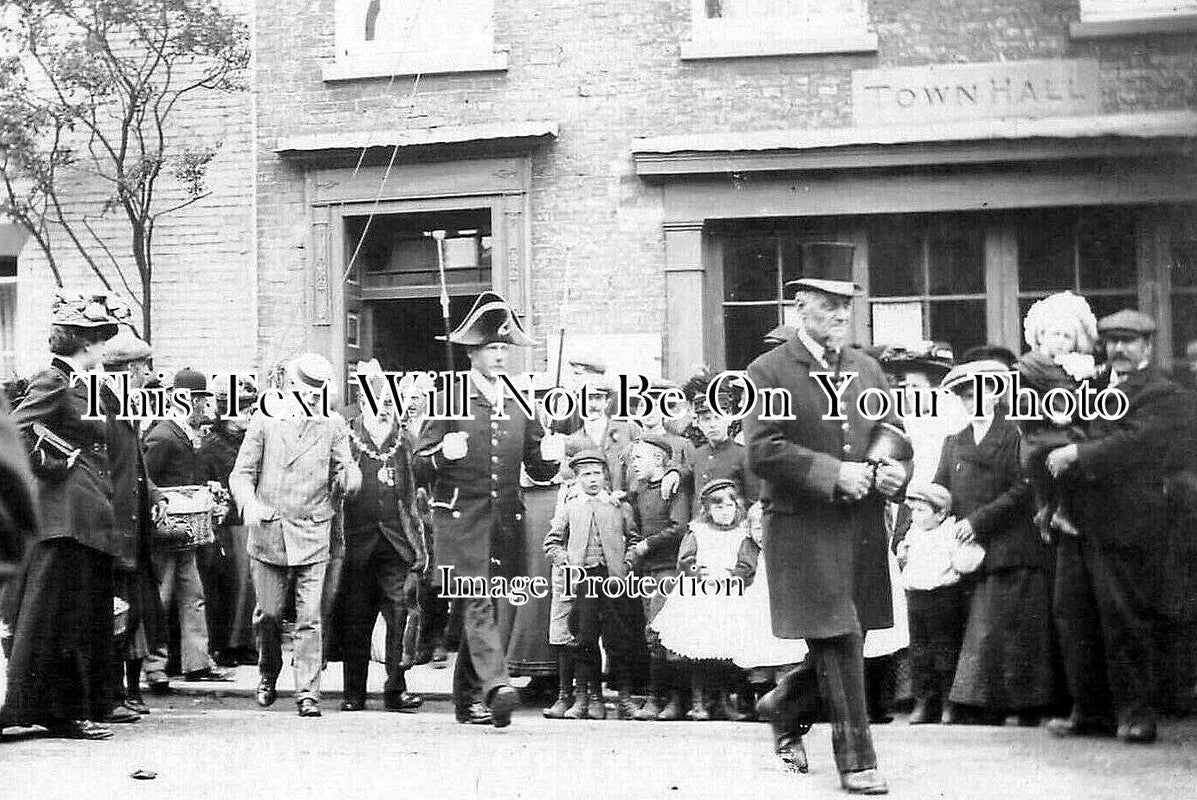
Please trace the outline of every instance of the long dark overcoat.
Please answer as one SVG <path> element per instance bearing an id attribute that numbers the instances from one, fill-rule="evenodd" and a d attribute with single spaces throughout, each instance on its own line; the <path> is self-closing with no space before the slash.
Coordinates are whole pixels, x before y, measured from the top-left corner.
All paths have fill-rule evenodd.
<path id="1" fill-rule="evenodd" d="M 524 507 L 520 486 L 520 464 L 534 481 L 547 481 L 557 473 L 560 464 L 542 459 L 539 446 L 545 432 L 537 420 L 527 418 L 509 397 L 504 405 L 507 419 L 495 419 L 491 403 L 472 387 L 466 420 L 429 420 L 422 429 L 413 463 L 416 485 L 432 485 L 434 581 L 440 582 L 440 565 L 452 566 L 456 576 L 470 577 L 513 576 L 525 573 Z M 459 431 L 468 432 L 466 456 L 458 460 L 445 460 L 439 449 L 445 434 Z"/>
<path id="2" fill-rule="evenodd" d="M 780 388 L 788 392 L 793 404 L 793 419 L 772 422 L 760 419 L 762 404 L 760 399 L 744 423 L 750 469 L 762 480 L 765 543 L 773 632 L 781 638 L 829 638 L 893 625 L 883 512 L 885 498 L 875 491 L 856 503 L 836 497 L 835 486 L 842 460 L 863 461 L 876 423 L 862 417 L 856 403 L 865 388 L 889 389 L 879 363 L 858 349 L 844 348 L 840 373 L 858 373 L 842 395 L 846 421 L 824 419 L 829 410 L 827 395 L 810 373 L 824 368 L 797 337 L 757 358 L 746 371 L 757 388 Z M 895 414 L 884 421 L 900 423 Z"/>

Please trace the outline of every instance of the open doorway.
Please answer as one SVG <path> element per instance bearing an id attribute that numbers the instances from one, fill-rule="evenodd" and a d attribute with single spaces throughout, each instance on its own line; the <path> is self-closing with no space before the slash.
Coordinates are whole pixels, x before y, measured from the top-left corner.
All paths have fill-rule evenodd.
<path id="1" fill-rule="evenodd" d="M 439 297 L 366 301 L 371 324 L 373 354 L 385 371 L 443 371 L 449 369 L 446 343 L 435 338 L 445 333 Z M 450 297 L 451 324 L 455 325 L 463 319 L 478 296 L 470 294 Z M 467 362 L 463 349 L 455 347 L 453 369 L 464 370 Z"/>

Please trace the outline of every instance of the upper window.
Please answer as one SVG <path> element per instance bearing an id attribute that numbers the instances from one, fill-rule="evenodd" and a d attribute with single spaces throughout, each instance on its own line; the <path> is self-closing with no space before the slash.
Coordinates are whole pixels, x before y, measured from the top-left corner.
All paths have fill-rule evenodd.
<path id="1" fill-rule="evenodd" d="M 17 257 L 0 256 L 0 381 L 5 381 L 14 376 L 16 372 L 16 328 L 15 323 L 17 303 Z"/>
<path id="2" fill-rule="evenodd" d="M 335 43 L 337 61 L 324 67 L 325 81 L 412 74 L 488 71 L 507 69 L 506 53 L 495 53 L 493 30 L 494 0 L 336 0 Z"/>
<path id="3" fill-rule="evenodd" d="M 1140 34 L 1171 34 L 1197 29 L 1197 0 L 1080 0 L 1080 21 L 1071 27 L 1072 36 L 1080 38 L 1135 35 Z"/>
<path id="4" fill-rule="evenodd" d="M 722 58 L 835 52 L 873 51 L 877 49 L 877 36 L 868 30 L 867 0 L 692 0 L 692 39 L 682 45 L 682 59 Z"/>

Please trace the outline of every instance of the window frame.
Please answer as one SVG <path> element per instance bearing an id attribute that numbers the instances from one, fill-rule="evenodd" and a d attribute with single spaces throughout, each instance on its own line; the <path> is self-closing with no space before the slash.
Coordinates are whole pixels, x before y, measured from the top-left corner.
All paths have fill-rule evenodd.
<path id="1" fill-rule="evenodd" d="M 1177 0 L 1080 0 L 1079 7 L 1080 20 L 1070 24 L 1070 36 L 1075 39 L 1082 39 L 1181 34 L 1197 30 L 1197 3 L 1192 0 L 1183 0 L 1187 7 L 1177 8 Z"/>
<path id="2" fill-rule="evenodd" d="M 849 0 L 859 5 L 858 13 L 845 15 L 811 33 L 796 24 L 787 24 L 786 20 L 749 18 L 711 18 L 707 16 L 707 0 L 690 0 L 691 35 L 688 41 L 681 42 L 680 60 L 695 60 L 833 53 L 874 52 L 878 50 L 878 37 L 870 28 L 868 0 Z M 819 2 L 817 0 L 791 0 L 797 3 Z"/>

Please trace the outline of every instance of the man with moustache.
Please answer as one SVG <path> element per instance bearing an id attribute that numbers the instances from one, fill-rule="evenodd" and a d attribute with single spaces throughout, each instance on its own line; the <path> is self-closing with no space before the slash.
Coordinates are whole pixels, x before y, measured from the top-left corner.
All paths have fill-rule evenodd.
<path id="1" fill-rule="evenodd" d="M 545 437 L 541 423 L 520 413 L 509 398 L 504 404 L 505 418 L 497 415 L 500 391 L 499 375 L 505 372 L 510 346 L 532 346 L 508 302 L 493 292 L 483 292 L 459 327 L 448 335 L 449 342 L 466 347 L 469 360 L 470 401 L 463 420 L 430 419 L 421 432 L 414 462 L 417 485 L 432 485 L 435 580 L 440 580 L 439 567 L 452 567 L 454 577 L 490 579 L 491 575 L 509 578 L 525 573 L 524 502 L 519 484 L 521 464 L 532 480 L 547 481 L 557 473 L 563 453 L 560 436 Z M 481 597 L 452 600 L 463 624 L 453 683 L 453 695 L 458 722 L 506 727 L 519 697 L 510 684 L 495 599 Z"/>
<path id="2" fill-rule="evenodd" d="M 1049 722 L 1049 729 L 1059 736 L 1117 736 L 1127 743 L 1150 743 L 1156 739 L 1156 666 L 1153 651 L 1160 628 L 1177 599 L 1177 567 L 1172 546 L 1171 489 L 1177 486 L 1192 444 L 1191 396 L 1151 364 L 1154 320 L 1140 311 L 1126 309 L 1101 319 L 1097 327 L 1107 354 L 1108 371 L 1092 388 L 1117 387 L 1130 402 L 1126 413 L 1118 420 L 1094 419 L 1084 441 L 1057 448 L 1048 454 L 1047 469 L 1074 492 L 1078 534 L 1058 537 L 1055 614 L 1068 685 L 1075 704 L 1070 717 Z"/>
<path id="3" fill-rule="evenodd" d="M 879 422 L 864 419 L 856 405 L 859 394 L 867 388 L 887 389 L 888 383 L 877 361 L 846 344 L 852 299 L 861 290 L 847 278 L 851 270 L 853 247 L 846 244 L 817 242 L 803 247 L 803 274 L 832 277 L 808 277 L 788 282 L 799 320 L 795 337 L 751 362 L 746 373 L 758 390 L 781 388 L 793 401 L 793 420 L 764 420 L 760 402 L 743 421 L 750 468 L 762 481 L 766 559 L 773 630 L 778 637 L 806 639 L 809 649 L 808 663 L 786 676 L 757 705 L 759 713 L 772 720 L 776 751 L 790 767 L 804 773 L 808 767 L 801 737 L 817 714 L 811 672 L 817 675 L 818 691 L 831 722 L 833 750 L 843 789 L 854 794 L 885 794 L 889 789 L 877 766 L 867 715 L 862 653 L 863 633 L 892 625 L 884 516 L 885 500 L 899 496 L 909 477 L 909 466 L 889 458 L 876 465 L 864 461 Z M 846 420 L 827 419 L 828 400 L 814 373 L 857 374 L 844 391 L 839 412 Z"/>
<path id="4" fill-rule="evenodd" d="M 294 595 L 296 616 L 293 659 L 298 713 L 302 717 L 319 717 L 319 683 L 323 655 L 322 598 L 331 549 L 332 523 L 340 498 L 356 494 L 362 478 L 350 452 L 348 429 L 342 417 L 306 418 L 294 401 L 289 415 L 258 413 L 252 417 L 229 480 L 229 488 L 249 531 L 248 546 L 257 605 L 253 618 L 258 647 L 260 679 L 255 698 L 260 706 L 270 706 L 276 700 L 276 682 L 282 667 L 282 616 L 288 593 Z M 335 376 L 330 361 L 316 353 L 307 353 L 287 363 L 284 391 L 297 392 L 311 408 Z"/>
<path id="5" fill-rule="evenodd" d="M 413 712 L 422 705 L 422 698 L 407 691 L 405 672 L 415 658 L 416 641 L 408 640 L 408 658 L 405 662 L 405 633 L 415 634 L 419 624 L 408 630 L 419 613 L 418 590 L 427 562 L 427 550 L 420 527 L 413 517 L 414 489 L 408 444 L 396 418 L 395 406 L 378 361 L 358 362 L 357 376 L 370 382 L 377 404 L 372 407 L 363 392 L 359 392 L 357 417 L 350 423 L 350 448 L 363 478 L 360 492 L 345 504 L 345 554 L 340 586 L 334 607 L 336 621 L 334 629 L 343 663 L 344 693 L 341 711 L 359 711 L 365 708 L 371 636 L 376 618 L 381 610 L 386 623 L 384 708 L 388 711 Z"/>

